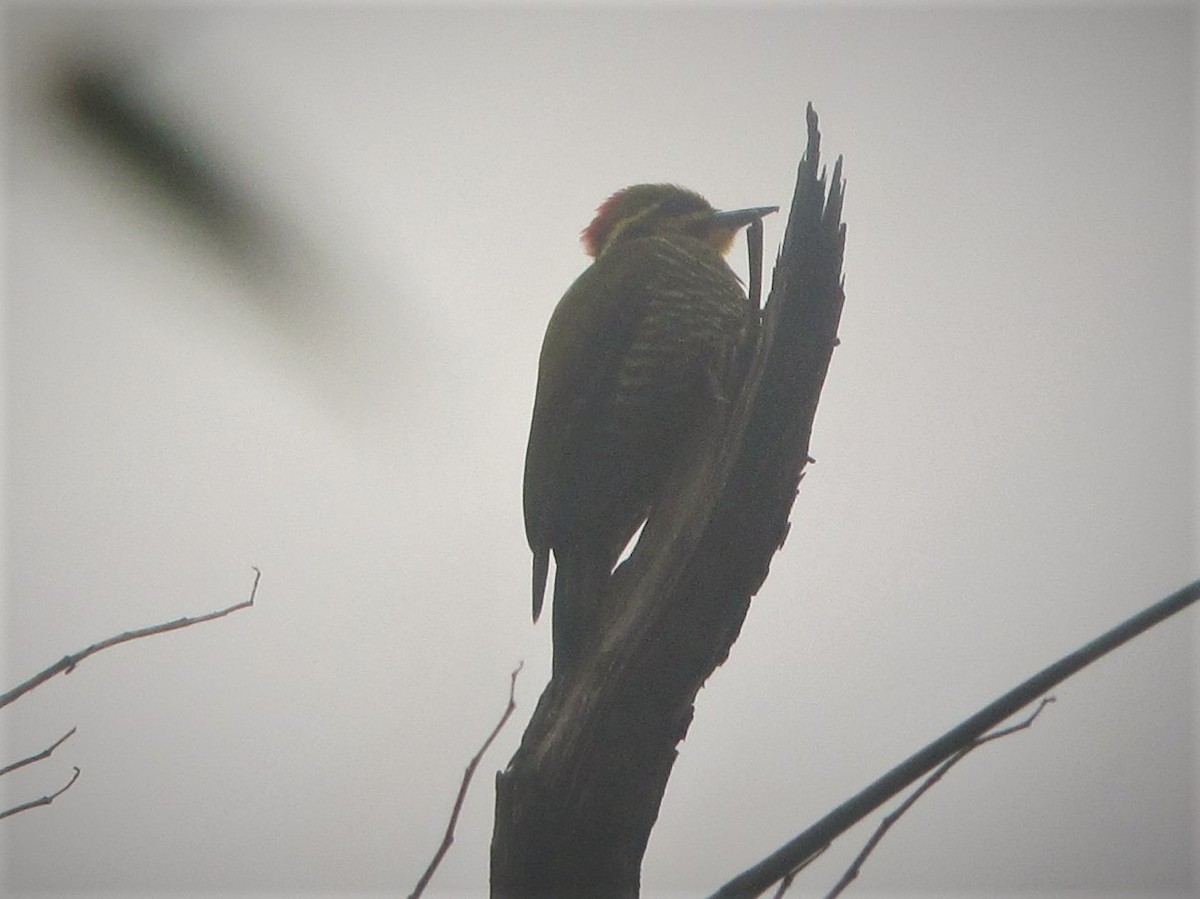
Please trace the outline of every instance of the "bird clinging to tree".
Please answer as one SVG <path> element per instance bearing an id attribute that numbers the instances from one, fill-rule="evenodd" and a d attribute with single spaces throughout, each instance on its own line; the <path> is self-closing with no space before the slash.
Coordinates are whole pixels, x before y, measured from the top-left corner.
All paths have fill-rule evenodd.
<path id="1" fill-rule="evenodd" d="M 542 347 L 524 477 L 524 510 L 527 538 L 533 553 L 533 618 L 540 614 L 552 550 L 556 561 L 553 612 L 554 674 L 576 660 L 608 579 L 623 549 L 648 515 L 688 439 L 716 404 L 737 398 L 756 337 L 759 314 L 724 259 L 737 231 L 778 207 L 717 211 L 700 195 L 672 184 L 641 184 L 617 192 L 601 205 L 594 220 L 582 233 L 583 246 L 594 260 L 562 297 L 549 322 Z"/>

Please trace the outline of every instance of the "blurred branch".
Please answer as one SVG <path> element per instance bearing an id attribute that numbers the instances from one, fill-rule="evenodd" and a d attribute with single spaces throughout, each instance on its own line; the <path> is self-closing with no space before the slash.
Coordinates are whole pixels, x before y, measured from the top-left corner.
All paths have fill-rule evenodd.
<path id="1" fill-rule="evenodd" d="M 5 818 L 41 806 L 48 805 L 72 786 L 80 775 L 79 767 L 74 767 L 70 781 L 61 788 L 53 793 L 8 809 L 0 812 L 0 819 Z"/>
<path id="2" fill-rule="evenodd" d="M 222 246 L 241 255 L 254 252 L 263 235 L 262 216 L 243 186 L 233 182 L 221 160 L 205 146 L 205 135 L 189 124 L 176 108 L 146 89 L 153 81 L 138 69 L 132 60 L 104 59 L 71 63 L 61 72 L 52 98 L 93 145 L 102 146 L 162 198 L 200 223 Z"/>
<path id="3" fill-rule="evenodd" d="M 40 752 L 21 760 L 8 765 L 0 769 L 0 776 L 4 776 L 14 770 L 49 757 L 57 748 L 69 738 L 76 733 L 77 727 L 72 727 L 69 731 L 48 747 Z"/>
<path id="4" fill-rule="evenodd" d="M 261 576 L 261 571 L 254 566 L 255 576 L 249 597 L 245 600 L 224 609 L 194 617 L 185 617 L 173 621 L 125 632 L 91 645 L 76 653 L 65 656 L 57 662 L 0 696 L 0 709 L 61 673 L 69 673 L 83 660 L 96 653 L 122 643 L 179 629 L 220 618 L 239 610 L 253 605 Z"/>
<path id="5" fill-rule="evenodd" d="M 470 761 L 464 773 L 443 840 L 426 870 L 408 899 L 417 899 L 421 896 L 454 840 L 454 831 L 470 784 L 479 763 L 515 710 L 515 686 L 517 678 L 523 667 L 523 660 L 511 674 L 510 683 L 510 693 L 508 703 L 499 720 L 478 751 Z"/>
<path id="6" fill-rule="evenodd" d="M 1169 617 L 1200 600 L 1200 583 L 1199 579 L 1157 602 L 1034 675 L 931 743 L 838 807 L 770 855 L 727 883 L 713 895 L 712 899 L 747 899 L 757 896 L 783 878 L 883 803 L 950 758 L 976 745 L 987 732 L 1086 666 Z"/>

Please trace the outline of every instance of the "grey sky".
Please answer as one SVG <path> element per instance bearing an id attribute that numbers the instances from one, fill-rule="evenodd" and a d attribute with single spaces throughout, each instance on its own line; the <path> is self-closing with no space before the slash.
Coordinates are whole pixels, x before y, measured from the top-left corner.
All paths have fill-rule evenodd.
<path id="1" fill-rule="evenodd" d="M 5 9 L 6 411 L 5 686 L 102 636 L 236 602 L 263 568 L 259 607 L 221 622 L 113 650 L 2 712 L 5 760 L 36 752 L 74 724 L 80 732 L 49 761 L 6 779 L 9 803 L 44 794 L 81 766 L 82 779 L 54 805 L 3 823 L 5 894 L 182 889 L 198 895 L 274 890 L 338 894 L 411 888 L 436 846 L 463 767 L 503 707 L 510 670 L 523 659 L 518 713 L 483 765 L 436 888 L 471 897 L 485 892 L 495 770 L 508 760 L 550 671 L 550 626 L 531 626 L 519 487 L 538 348 L 552 306 L 586 262 L 576 236 L 609 192 L 636 181 L 676 180 L 726 207 L 787 203 L 803 141 L 804 102 L 819 111 L 827 161 L 846 156 L 846 309 L 790 534 L 727 662 L 702 692 L 645 861 L 646 896 L 697 895 L 712 889 L 996 694 L 1197 574 L 1195 183 L 1195 9 L 924 10 L 378 7 L 56 12 L 20 5 Z M 1196 613 L 1153 632 L 1069 683 L 1035 729 L 977 753 L 893 830 L 855 886 L 862 893 L 1014 895 L 1036 890 L 1194 895 L 1200 882 Z M 40 103 L 57 60 L 102 52 L 130 61 L 138 81 L 278 223 L 256 268 L 218 246 Z M 801 889 L 827 890 L 867 835 L 857 830 L 806 872 Z M 785 220 L 766 220 L 768 255 L 778 246 Z"/>

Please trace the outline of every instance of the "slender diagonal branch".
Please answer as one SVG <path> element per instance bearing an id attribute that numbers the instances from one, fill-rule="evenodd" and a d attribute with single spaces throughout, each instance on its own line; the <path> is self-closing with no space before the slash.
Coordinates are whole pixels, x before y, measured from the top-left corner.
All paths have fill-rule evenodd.
<path id="1" fill-rule="evenodd" d="M 517 678 L 523 668 L 523 660 L 511 674 L 510 681 L 510 691 L 508 703 L 500 718 L 480 748 L 467 764 L 443 839 L 433 858 L 408 899 L 419 899 L 454 841 L 454 835 L 458 819 L 469 787 L 478 765 L 515 710 L 515 686 Z"/>
<path id="2" fill-rule="evenodd" d="M 1049 703 L 1055 701 L 1053 696 L 1043 698 L 1035 710 L 1017 724 L 991 732 L 977 739 L 944 762 L 932 773 L 894 810 L 885 817 L 838 882 L 824 899 L 836 899 L 856 879 L 867 859 L 890 829 L 912 806 L 956 765 L 973 750 L 987 743 L 1029 728 Z"/>
<path id="3" fill-rule="evenodd" d="M 248 598 L 227 608 L 193 617 L 185 617 L 172 621 L 122 633 L 93 644 L 78 652 L 65 656 L 57 662 L 0 696 L 0 709 L 59 674 L 70 673 L 83 660 L 94 654 L 119 644 L 217 619 L 253 605 L 261 576 L 261 571 L 255 566 L 255 578 Z"/>
<path id="4" fill-rule="evenodd" d="M 882 804 L 957 753 L 970 746 L 984 734 L 1086 666 L 1162 621 L 1200 600 L 1200 583 L 1200 579 L 1157 602 L 1044 669 L 1000 697 L 906 760 L 758 863 L 731 880 L 713 895 L 713 899 L 749 899 L 757 896 Z"/>
<path id="5" fill-rule="evenodd" d="M 77 728 L 73 726 L 70 730 L 48 747 L 40 752 L 10 764 L 0 769 L 0 776 L 3 776 L 26 765 L 48 758 L 59 746 L 76 733 Z"/>
<path id="6" fill-rule="evenodd" d="M 53 793 L 10 808 L 0 812 L 0 819 L 5 818 L 38 807 L 48 805 L 72 786 L 81 774 L 79 767 L 74 767 L 72 776 L 68 783 Z"/>

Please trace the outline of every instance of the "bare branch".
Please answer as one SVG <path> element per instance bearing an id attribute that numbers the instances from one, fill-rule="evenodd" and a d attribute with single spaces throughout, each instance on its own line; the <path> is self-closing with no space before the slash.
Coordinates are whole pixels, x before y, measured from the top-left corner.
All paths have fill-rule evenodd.
<path id="1" fill-rule="evenodd" d="M 80 775 L 79 767 L 73 767 L 74 774 L 68 783 L 53 793 L 8 809 L 0 813 L 0 819 L 5 818 L 41 806 L 48 805 L 73 785 Z"/>
<path id="2" fill-rule="evenodd" d="M 1056 701 L 1056 696 L 1047 696 L 1042 698 L 1035 710 L 1024 719 L 1016 724 L 1009 727 L 993 731 L 975 740 L 970 748 L 973 749 L 986 743 L 1006 737 L 1012 734 L 1029 728 L 1040 715 L 1047 705 Z"/>
<path id="3" fill-rule="evenodd" d="M 1086 666 L 1160 622 L 1200 600 L 1200 583 L 1200 579 L 1162 599 L 1034 675 L 925 747 L 838 807 L 770 855 L 727 883 L 713 895 L 713 899 L 746 899 L 757 896 L 784 877 L 799 864 L 919 778 L 964 749 L 970 747 L 990 730 Z"/>
<path id="4" fill-rule="evenodd" d="M 1030 727 L 1045 707 L 1056 700 L 1052 696 L 1043 698 L 1035 710 L 1018 724 L 992 732 L 973 741 L 970 745 L 956 753 L 943 763 L 896 809 L 887 815 L 838 882 L 827 895 L 825 899 L 836 899 L 858 876 L 864 863 L 887 832 L 926 792 L 971 751 L 988 742 L 1008 736 Z"/>
<path id="5" fill-rule="evenodd" d="M 224 609 L 194 617 L 188 617 L 119 634 L 89 646 L 79 652 L 66 656 L 21 684 L 0 696 L 0 709 L 61 673 L 70 673 L 81 661 L 98 652 L 119 644 L 213 620 L 253 605 L 261 576 L 261 571 L 254 566 L 255 576 L 249 598 Z"/>
<path id="6" fill-rule="evenodd" d="M 786 875 L 780 880 L 778 890 L 774 895 L 774 899 L 781 899 L 790 887 L 797 876 L 806 868 L 824 853 L 830 847 L 827 845 L 819 850 Z"/>
<path id="7" fill-rule="evenodd" d="M 8 765 L 0 769 L 0 776 L 7 774 L 14 770 L 49 757 L 57 748 L 69 738 L 76 733 L 76 727 L 72 727 L 71 729 L 47 748 L 36 754 Z"/>
<path id="8" fill-rule="evenodd" d="M 454 831 L 470 784 L 479 763 L 515 710 L 515 686 L 517 678 L 523 667 L 523 660 L 511 674 L 510 683 L 510 693 L 508 703 L 501 717 L 478 751 L 470 761 L 465 771 L 442 842 L 426 870 L 408 899 L 419 899 L 454 841 Z"/>

